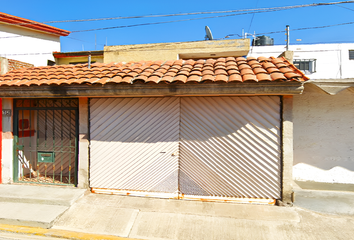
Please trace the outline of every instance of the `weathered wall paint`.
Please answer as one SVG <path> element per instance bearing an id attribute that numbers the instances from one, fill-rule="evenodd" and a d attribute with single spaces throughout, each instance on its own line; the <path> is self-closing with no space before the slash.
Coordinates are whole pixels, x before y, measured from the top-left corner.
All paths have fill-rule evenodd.
<path id="1" fill-rule="evenodd" d="M 282 158 L 282 202 L 285 204 L 290 204 L 292 201 L 292 195 L 293 191 L 292 184 L 292 168 L 294 156 L 293 155 L 293 133 L 294 135 L 293 128 L 294 130 L 293 123 L 293 103 L 294 101 L 293 96 L 283 96 L 282 99 Z"/>
<path id="2" fill-rule="evenodd" d="M 13 113 L 13 99 L 6 98 L 8 99 L 2 99 L 2 108 L 5 109 L 11 109 L 12 114 L 11 118 L 10 116 L 2 116 L 2 130 L 3 128 L 2 137 L 2 183 L 11 183 L 13 179 L 13 123 L 12 119 Z"/>
<path id="3" fill-rule="evenodd" d="M 312 84 L 305 84 L 304 94 L 294 97 L 294 157 L 293 176 L 294 180 L 336 183 L 349 183 L 354 184 L 354 93 L 349 90 L 345 90 L 333 96 L 327 94 Z"/>
<path id="4" fill-rule="evenodd" d="M 2 131 L 3 133 L 2 128 L 2 117 L 0 117 L 0 185 L 2 182 Z M 0 97 L 0 112 L 2 116 L 2 100 Z"/>
<path id="5" fill-rule="evenodd" d="M 154 61 L 161 60 L 161 61 L 182 59 L 201 58 L 210 58 L 234 56 L 243 56 L 248 54 L 250 43 L 250 39 L 238 39 L 234 40 L 203 41 L 187 42 L 162 43 L 148 44 L 125 45 L 115 46 L 106 46 L 104 49 L 104 63 L 118 62 L 141 61 Z"/>
<path id="6" fill-rule="evenodd" d="M 88 188 L 89 186 L 89 124 L 88 115 L 89 117 L 88 108 L 88 98 L 81 97 L 80 99 L 79 97 L 79 146 L 78 155 L 79 153 L 78 160 L 78 187 L 81 188 Z"/>

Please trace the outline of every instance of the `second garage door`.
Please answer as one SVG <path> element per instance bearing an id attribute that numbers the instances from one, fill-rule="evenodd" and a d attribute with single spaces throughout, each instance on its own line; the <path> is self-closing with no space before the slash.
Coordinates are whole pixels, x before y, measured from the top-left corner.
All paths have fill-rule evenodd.
<path id="1" fill-rule="evenodd" d="M 280 199 L 280 98 L 275 96 L 262 96 L 260 97 L 176 97 L 154 98 L 103 98 L 91 99 L 90 104 L 91 152 L 90 181 L 91 188 L 98 188 L 157 193 L 167 193 L 195 197 L 201 196 L 216 197 L 243 197 Z"/>

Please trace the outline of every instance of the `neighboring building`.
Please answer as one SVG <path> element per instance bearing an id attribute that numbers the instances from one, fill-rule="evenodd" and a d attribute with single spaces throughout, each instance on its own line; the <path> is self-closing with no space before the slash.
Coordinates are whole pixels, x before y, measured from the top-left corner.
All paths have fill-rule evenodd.
<path id="1" fill-rule="evenodd" d="M 55 64 L 59 65 L 76 64 L 83 64 L 88 63 L 90 57 L 90 63 L 103 63 L 104 61 L 104 51 L 81 51 L 79 52 L 54 52 L 53 55 L 55 59 Z"/>
<path id="2" fill-rule="evenodd" d="M 60 36 L 68 36 L 70 32 L 44 24 L 15 16 L 0 12 L 0 56 L 6 58 L 28 63 L 37 66 L 47 66 L 48 60 L 55 61 L 51 53 L 55 51 L 60 51 Z"/>
<path id="3" fill-rule="evenodd" d="M 347 43 L 343 44 L 322 44 L 300 45 L 290 45 L 289 48 L 293 53 L 293 57 L 294 65 L 302 69 L 311 80 L 306 83 L 304 92 L 300 95 L 294 96 L 294 159 L 293 176 L 295 180 L 334 183 L 354 184 L 354 120 L 354 113 L 353 109 L 354 103 L 354 43 Z M 256 56 L 272 54 L 278 55 L 286 48 L 283 46 L 264 46 L 260 47 L 252 47 L 248 56 Z"/>
<path id="4" fill-rule="evenodd" d="M 0 77 L 0 95 L 4 111 L 3 120 L 3 141 L 2 175 L 3 183 L 22 182 L 77 185 L 82 188 L 91 188 L 93 192 L 100 192 L 185 199 L 194 199 L 251 202 L 274 204 L 276 199 L 290 204 L 292 193 L 292 163 L 293 159 L 292 110 L 293 95 L 301 94 L 304 82 L 309 79 L 284 58 L 242 58 L 249 45 L 249 41 L 241 40 L 232 43 L 243 47 L 233 48 L 227 45 L 228 41 L 193 42 L 193 48 L 172 51 L 174 58 L 170 60 L 163 58 L 157 61 L 133 61 L 128 58 L 125 62 L 111 63 L 93 63 L 89 69 L 87 64 L 49 66 L 13 71 Z M 191 58 L 206 54 L 207 59 L 189 60 L 177 59 L 182 53 Z M 112 47 L 110 54 L 124 53 Z M 208 57 L 220 55 L 235 55 L 212 59 Z M 215 46 L 215 52 L 210 51 Z"/>
<path id="5" fill-rule="evenodd" d="M 142 61 L 162 61 L 182 59 L 201 59 L 227 57 L 244 56 L 248 53 L 250 46 L 250 39 L 236 39 L 234 40 L 204 41 L 184 42 L 165 43 L 145 44 L 128 45 L 108 46 L 104 47 L 104 63 L 121 62 L 127 62 L 131 61 L 135 62 Z"/>
<path id="6" fill-rule="evenodd" d="M 354 70 L 353 66 L 354 62 L 354 43 L 333 43 L 329 44 L 306 44 L 290 45 L 288 50 L 293 52 L 293 59 L 294 65 L 304 72 L 308 76 L 313 80 L 318 79 L 336 79 L 353 78 L 354 74 Z M 273 46 L 252 46 L 247 56 L 252 56 L 256 57 L 261 56 L 278 56 L 286 50 L 284 45 L 277 45 Z"/>

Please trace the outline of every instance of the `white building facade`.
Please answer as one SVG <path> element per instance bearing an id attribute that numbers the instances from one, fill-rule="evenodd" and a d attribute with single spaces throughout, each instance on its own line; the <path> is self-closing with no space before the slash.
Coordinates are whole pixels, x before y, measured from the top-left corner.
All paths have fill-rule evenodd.
<path id="1" fill-rule="evenodd" d="M 320 182 L 354 184 L 354 72 L 354 43 L 341 43 L 334 44 L 289 45 L 289 50 L 293 52 L 293 57 L 294 65 L 300 68 L 310 78 L 309 82 L 305 84 L 305 89 L 302 95 L 294 96 L 293 114 L 294 134 L 294 154 L 293 179 L 300 181 L 311 181 Z M 249 56 L 277 56 L 285 51 L 285 46 L 255 46 L 250 49 Z"/>
<path id="2" fill-rule="evenodd" d="M 46 66 L 48 60 L 54 61 L 54 58 L 52 54 L 55 51 L 60 51 L 60 37 L 69 35 L 70 32 L 57 28 L 30 20 L 18 17 L 3 13 L 0 13 L 0 57 L 2 57 L 32 64 L 36 66 Z"/>

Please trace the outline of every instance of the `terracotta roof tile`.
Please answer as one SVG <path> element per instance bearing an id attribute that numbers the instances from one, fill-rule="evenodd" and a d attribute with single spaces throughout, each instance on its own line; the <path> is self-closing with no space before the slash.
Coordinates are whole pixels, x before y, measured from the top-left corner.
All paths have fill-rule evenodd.
<path id="1" fill-rule="evenodd" d="M 256 76 L 257 75 L 247 74 L 246 75 L 242 75 L 242 78 L 244 82 L 247 81 L 257 81 L 258 80 Z"/>
<path id="2" fill-rule="evenodd" d="M 262 68 L 256 67 L 258 68 L 254 68 L 253 70 L 255 74 L 264 73 L 268 73 L 267 70 L 266 70 Z"/>
<path id="3" fill-rule="evenodd" d="M 215 80 L 215 76 L 210 74 L 204 74 L 202 77 L 201 81 L 214 81 Z"/>
<path id="4" fill-rule="evenodd" d="M 241 75 L 237 74 L 234 74 L 230 75 L 230 76 L 228 81 L 231 82 L 242 82 L 242 78 Z"/>
<path id="5" fill-rule="evenodd" d="M 174 81 L 179 82 L 181 82 L 186 83 L 187 81 L 187 76 L 183 75 L 177 75 L 174 79 Z"/>
<path id="6" fill-rule="evenodd" d="M 147 83 L 185 83 L 192 82 L 196 83 L 201 82 L 218 82 L 267 81 L 305 81 L 309 79 L 292 64 L 284 58 L 248 57 L 247 59 L 243 57 L 229 57 L 225 58 L 192 60 L 158 61 L 146 61 L 122 63 L 112 63 L 108 64 L 98 63 L 93 63 L 89 69 L 87 64 L 34 67 L 25 69 L 15 70 L 0 76 L 0 86 L 29 86 L 52 85 L 89 84 L 105 84 L 112 83 L 116 84 Z"/>
<path id="7" fill-rule="evenodd" d="M 260 81 L 272 81 L 272 79 L 269 74 L 261 73 L 257 74 L 256 76 L 259 82 Z"/>
<path id="8" fill-rule="evenodd" d="M 215 80 L 216 81 L 227 82 L 228 80 L 228 76 L 221 74 L 220 75 L 216 75 Z"/>
<path id="9" fill-rule="evenodd" d="M 188 77 L 187 81 L 190 82 L 192 82 L 190 81 L 199 82 L 203 79 L 199 76 L 197 75 L 192 75 Z"/>
<path id="10" fill-rule="evenodd" d="M 272 61 L 270 60 L 272 59 L 268 58 L 261 56 L 262 57 L 258 57 L 257 59 L 259 62 L 263 62 Z"/>
<path id="11" fill-rule="evenodd" d="M 272 80 L 276 81 L 274 80 L 287 80 L 287 79 L 284 75 L 284 74 L 277 72 L 273 72 L 275 73 L 271 73 L 271 76 Z"/>
<path id="12" fill-rule="evenodd" d="M 248 68 L 245 68 L 240 71 L 241 75 L 245 75 L 249 74 L 250 75 L 254 75 L 254 71 L 253 73 L 252 69 Z"/>

